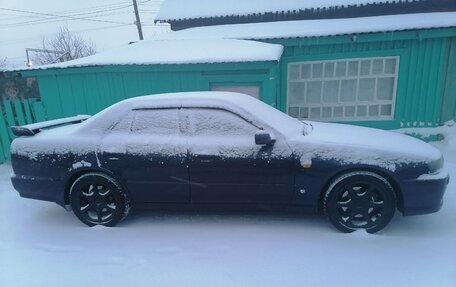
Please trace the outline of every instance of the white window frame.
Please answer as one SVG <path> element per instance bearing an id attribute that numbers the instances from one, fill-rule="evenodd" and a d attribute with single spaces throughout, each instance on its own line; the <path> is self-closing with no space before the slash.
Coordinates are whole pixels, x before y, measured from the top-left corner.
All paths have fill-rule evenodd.
<path id="1" fill-rule="evenodd" d="M 308 117 L 306 118 L 297 116 L 301 119 L 328 121 L 367 121 L 390 120 L 394 120 L 396 101 L 400 56 L 384 56 L 382 57 L 348 58 L 329 60 L 289 62 L 287 65 L 287 103 L 286 110 L 288 115 L 290 107 L 308 108 Z M 295 82 L 305 83 L 305 90 L 308 82 L 308 81 L 322 80 L 322 84 L 326 80 L 339 80 L 337 103 L 323 103 L 323 87 L 320 92 L 320 103 L 306 103 L 300 106 L 290 105 L 290 83 Z M 392 76 L 394 79 L 392 100 L 380 100 L 376 99 L 377 95 L 377 87 L 378 79 L 383 78 L 391 78 Z M 370 79 L 375 78 L 374 97 L 374 101 L 359 101 L 359 79 Z M 341 86 L 342 80 L 357 80 L 355 101 L 347 102 L 340 101 L 341 95 Z M 348 76 L 348 62 L 358 61 L 358 75 L 354 76 Z M 383 60 L 383 68 L 382 73 L 373 75 L 373 60 Z M 385 62 L 389 59 L 396 59 L 394 73 L 385 73 Z M 325 77 L 324 72 L 325 63 L 334 63 L 334 77 Z M 337 62 L 346 62 L 345 72 L 345 76 L 335 76 Z M 370 70 L 368 75 L 361 75 L 361 62 L 365 60 L 370 60 Z M 322 63 L 322 76 L 317 78 L 312 78 L 313 70 L 313 65 Z M 311 77 L 307 79 L 301 79 L 302 65 L 310 64 L 310 71 Z M 291 72 L 290 65 L 299 65 L 299 75 L 298 79 L 291 80 L 290 76 Z M 391 105 L 391 115 L 381 116 L 381 105 Z M 354 117 L 345 117 L 345 107 L 350 107 L 355 106 Z M 369 106 L 378 105 L 379 109 L 377 116 L 369 116 Z M 357 116 L 358 105 L 367 107 L 366 116 L 361 117 Z M 321 109 L 319 118 L 314 118 L 310 117 L 310 110 L 317 107 Z M 323 117 L 323 107 L 331 107 L 331 117 Z M 342 107 L 342 117 L 334 117 L 334 107 Z"/>

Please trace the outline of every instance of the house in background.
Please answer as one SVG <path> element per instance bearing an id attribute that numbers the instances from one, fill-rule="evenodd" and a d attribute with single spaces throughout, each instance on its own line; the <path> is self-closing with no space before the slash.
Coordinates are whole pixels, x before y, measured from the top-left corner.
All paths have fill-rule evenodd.
<path id="1" fill-rule="evenodd" d="M 355 0 L 313 1 L 269 1 L 257 0 L 247 1 L 197 0 L 191 1 L 165 0 L 155 21 L 170 23 L 172 30 L 179 31 L 164 37 L 194 38 L 217 37 L 252 40 L 284 45 L 284 52 L 278 65 L 279 75 L 276 96 L 276 106 L 291 116 L 304 119 L 344 122 L 389 129 L 411 126 L 435 126 L 455 118 L 456 110 L 456 0 L 384 1 Z"/>
<path id="2" fill-rule="evenodd" d="M 29 104 L 13 105 L 13 118 L 6 119 L 5 126 L 17 124 L 23 108 L 31 111 L 33 121 L 87 113 L 92 114 L 113 103 L 125 98 L 154 93 L 207 90 L 227 90 L 247 93 L 297 118 L 304 119 L 341 122 L 390 129 L 413 126 L 436 126 L 456 117 L 456 4 L 454 0 L 386 1 L 353 0 L 313 1 L 284 0 L 280 1 L 258 0 L 243 1 L 201 0 L 165 0 L 156 21 L 171 23 L 173 31 L 155 39 L 138 42 L 119 49 L 68 62 L 10 72 L 10 76 L 37 79 L 40 101 L 33 100 L 33 108 L 29 108 Z M 4 135 L 0 123 L 0 136 Z M 2 148 L 7 155 L 7 147 Z"/>

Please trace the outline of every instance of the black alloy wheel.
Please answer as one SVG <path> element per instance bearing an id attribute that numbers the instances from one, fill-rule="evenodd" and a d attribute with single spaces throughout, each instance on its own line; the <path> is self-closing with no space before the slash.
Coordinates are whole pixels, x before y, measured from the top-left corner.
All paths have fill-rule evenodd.
<path id="1" fill-rule="evenodd" d="M 85 224 L 89 226 L 100 225 L 109 226 L 113 226 L 125 218 L 128 214 L 130 208 L 128 200 L 120 185 L 112 178 L 102 173 L 87 173 L 75 180 L 70 189 L 70 204 L 75 215 Z"/>
<path id="2" fill-rule="evenodd" d="M 391 220 L 394 214 L 396 207 L 396 200 L 394 190 L 387 180 L 375 173 L 358 171 L 345 174 L 335 179 L 330 185 L 325 194 L 323 203 L 325 212 L 333 225 L 344 233 L 352 232 L 358 229 L 364 229 L 371 234 L 379 231 L 385 227 Z"/>

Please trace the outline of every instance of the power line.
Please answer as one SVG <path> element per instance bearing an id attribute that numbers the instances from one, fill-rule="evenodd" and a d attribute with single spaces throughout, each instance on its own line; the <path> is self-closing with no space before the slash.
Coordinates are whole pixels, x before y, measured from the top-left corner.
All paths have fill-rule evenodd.
<path id="1" fill-rule="evenodd" d="M 62 10 L 51 12 L 50 13 L 56 14 L 60 14 L 64 16 L 77 16 L 73 13 L 76 13 L 86 11 L 95 12 L 105 12 L 111 10 L 113 10 L 109 8 L 114 8 L 114 9 L 123 8 L 119 6 L 127 7 L 131 5 L 130 1 L 123 1 L 119 2 L 111 3 L 109 4 L 92 6 L 81 8 L 66 10 Z M 9 16 L 15 16 L 13 17 L 0 19 L 0 21 L 4 21 L 8 20 L 26 18 L 40 18 L 47 19 L 47 17 L 42 15 L 28 15 L 16 16 L 19 14 L 10 14 L 0 13 L 0 15 Z M 156 7 L 157 4 L 161 4 L 164 0 L 148 0 L 140 2 L 139 0 L 138 5 L 142 5 L 150 7 Z M 91 14 L 90 12 L 81 13 L 82 14 L 86 14 L 84 13 Z M 129 5 L 123 6 L 128 3 Z"/>
<path id="2" fill-rule="evenodd" d="M 49 13 L 45 13 L 29 11 L 16 9 L 2 8 L 0 8 L 0 10 L 17 12 L 33 14 L 34 15 L 38 15 L 49 16 L 65 18 L 73 20 L 83 20 L 87 21 L 100 22 L 118 24 L 125 24 L 127 25 L 131 23 L 120 22 L 118 21 L 104 20 L 94 19 L 81 17 L 77 17 L 62 15 L 53 14 Z M 10 27 L 15 25 L 13 24 L 9 25 L 2 25 L 1 27 L 5 28 Z"/>
<path id="3" fill-rule="evenodd" d="M 118 6 L 121 5 L 130 4 L 130 1 L 120 1 L 122 2 L 117 2 L 108 4 L 93 6 L 86 7 L 82 8 L 78 8 L 74 9 L 57 11 L 52 13 L 67 13 L 84 11 L 88 10 L 101 9 Z"/>
<path id="4" fill-rule="evenodd" d="M 145 5 L 156 4 L 160 4 L 164 1 L 162 0 L 149 0 L 145 1 L 138 1 L 138 5 Z"/>
<path id="5" fill-rule="evenodd" d="M 121 2 L 113 3 L 106 5 L 101 5 L 93 6 L 82 8 L 66 10 L 55 11 L 49 13 L 58 14 L 70 14 L 66 16 L 72 16 L 71 14 L 86 11 L 94 11 L 96 10 L 101 11 L 105 11 L 105 9 L 107 9 L 117 7 L 120 5 L 124 5 L 130 3 L 130 1 L 123 1 Z M 2 15 L 15 16 L 10 18 L 4 19 L 0 19 L 1 20 L 8 20 L 26 18 L 42 18 L 46 19 L 48 17 L 41 15 L 26 15 L 16 16 L 19 14 L 4 14 Z"/>
<path id="6" fill-rule="evenodd" d="M 18 25 L 13 26 L 16 27 L 20 27 L 33 25 L 44 24 L 60 22 L 67 21 L 73 21 L 72 19 L 68 20 L 69 19 L 55 19 L 57 20 L 52 20 L 37 22 L 30 23 Z M 105 17 L 115 15 L 127 14 L 131 14 L 133 12 L 116 12 L 118 13 L 113 13 L 101 14 L 96 16 L 88 17 L 87 20 L 91 19 L 95 19 L 101 17 Z M 122 23 L 119 25 L 135 25 L 135 23 L 131 23 L 113 22 L 116 23 Z M 154 26 L 167 26 L 167 24 L 165 23 L 158 23 Z M 4 28 L 5 26 L 0 25 L 0 28 Z M 112 21 L 108 22 L 111 23 Z"/>
<path id="7" fill-rule="evenodd" d="M 133 6 L 131 5 L 132 4 L 116 8 L 109 9 L 105 9 L 97 11 L 81 13 L 72 14 L 62 15 L 65 16 L 72 16 L 70 17 L 79 16 L 91 15 L 95 14 L 95 16 L 98 16 L 98 14 L 107 12 L 111 12 L 117 10 L 121 10 Z M 41 21 L 51 20 L 54 19 L 58 19 L 63 16 L 58 15 L 60 16 L 52 17 L 48 17 L 41 20 L 34 20 L 26 22 L 18 23 L 13 23 L 14 25 L 18 25 L 23 24 L 36 22 Z M 108 15 L 114 15 L 112 14 L 105 14 Z M 85 17 L 88 18 L 93 18 L 91 17 Z"/>
<path id="8" fill-rule="evenodd" d="M 81 13 L 65 15 L 52 14 L 48 13 L 44 13 L 29 11 L 23 11 L 26 13 L 30 13 L 42 15 L 47 15 L 41 19 L 34 20 L 22 22 L 10 23 L 1 25 L 2 27 L 15 26 L 19 26 L 23 25 L 36 23 L 38 24 L 42 22 L 51 22 L 55 20 L 86 20 L 93 21 L 96 16 L 101 15 L 109 15 L 104 12 L 108 12 L 127 8 L 132 5 L 128 5 L 122 7 L 110 9 L 106 10 L 106 9 L 98 11 L 92 12 Z M 85 15 L 94 15 L 91 17 L 75 17 L 80 15 L 84 16 Z M 6 8 L 0 8 L 1 10 Z M 103 19 L 98 21 L 104 21 Z M 32 16 L 31 14 L 27 16 Z M 125 22 L 121 24 L 126 24 Z M 112 22 L 114 21 L 109 21 Z"/>
<path id="9" fill-rule="evenodd" d="M 134 25 L 136 24 L 120 21 L 96 19 L 98 18 L 123 14 L 129 14 L 134 11 L 121 11 L 132 6 L 130 1 L 123 1 L 106 5 L 100 5 L 82 8 L 68 10 L 64 10 L 59 12 L 39 12 L 26 10 L 7 8 L 0 8 L 0 12 L 6 11 L 0 15 L 13 16 L 6 19 L 3 17 L 0 21 L 10 21 L 13 19 L 31 20 L 13 23 L 0 24 L 0 28 L 17 27 L 41 24 L 64 21 L 69 21 L 76 20 L 115 24 L 117 25 L 71 31 L 74 32 L 87 32 L 101 30 L 115 29 Z M 137 0 L 140 12 L 153 13 L 158 11 L 157 5 L 161 4 L 163 0 L 147 0 L 145 1 Z M 157 28 L 149 31 L 155 34 L 163 30 L 158 28 L 169 28 L 169 24 L 163 23 L 156 24 L 147 22 L 143 26 L 151 27 L 147 29 Z M 36 39 L 42 37 L 41 36 L 18 39 L 7 41 L 1 41 L 2 45 L 8 45 L 12 42 L 25 42 L 30 39 Z M 23 58 L 23 56 L 17 57 L 9 57 L 9 59 L 14 59 Z"/>
<path id="10" fill-rule="evenodd" d="M 81 13 L 80 11 L 86 11 L 90 8 L 82 8 L 78 9 L 68 10 L 66 15 L 60 15 L 55 13 L 44 13 L 38 12 L 4 8 L 0 8 L 2 10 L 12 11 L 18 13 L 22 13 L 33 14 L 29 15 L 20 16 L 18 17 L 37 18 L 42 18 L 28 21 L 14 23 L 0 24 L 0 28 L 5 27 L 12 27 L 27 26 L 33 24 L 43 24 L 63 21 L 72 20 L 86 20 L 91 21 L 111 23 L 118 24 L 124 24 L 126 25 L 131 23 L 120 22 L 111 20 L 97 20 L 97 18 L 115 15 L 125 14 L 129 14 L 131 12 L 119 13 L 106 13 L 106 12 L 125 9 L 131 7 L 132 4 L 125 5 L 124 2 L 119 2 L 118 4 L 112 5 L 113 4 L 107 5 L 92 6 L 92 8 L 97 7 L 101 7 L 94 11 L 87 12 Z M 150 10 L 151 6 L 149 9 L 141 9 L 141 12 L 145 12 L 154 13 L 159 11 L 157 10 Z M 75 17 L 78 16 L 86 16 L 88 15 L 94 15 L 89 17 Z M 149 3 L 151 0 L 139 3 Z M 104 7 L 111 7 L 108 9 Z M 71 11 L 74 13 L 67 13 Z M 162 2 L 159 1 L 155 3 Z M 79 13 L 74 12 L 79 11 Z"/>
<path id="11" fill-rule="evenodd" d="M 17 16 L 18 14 L 1 13 L 0 13 L 0 15 L 5 16 L 13 16 L 15 17 L 5 18 L 0 18 L 1 22 L 2 21 L 14 18 L 21 18 L 24 16 Z M 41 16 L 29 16 L 32 17 L 43 17 Z"/>
<path id="12" fill-rule="evenodd" d="M 63 10 L 51 12 L 50 13 L 58 14 L 79 13 L 77 12 L 89 11 L 100 10 L 117 7 L 127 5 L 125 4 L 130 4 L 130 1 L 123 1 L 119 2 L 107 4 L 94 6 L 92 6 L 81 8 L 67 10 Z"/>
<path id="13" fill-rule="evenodd" d="M 14 57 L 7 57 L 6 56 L 7 60 L 15 59 L 24 58 L 24 56 L 16 56 Z"/>
<path id="14" fill-rule="evenodd" d="M 25 42 L 32 41 L 35 39 L 42 38 L 40 37 L 48 35 L 52 35 L 55 33 L 49 33 L 43 35 L 31 37 L 16 39 L 5 41 L 0 41 L 0 43 L 3 46 L 11 44 L 14 42 Z M 87 32 L 101 30 L 106 30 L 115 28 L 131 26 L 131 24 L 127 25 L 122 24 L 120 25 L 108 26 L 96 28 L 92 28 L 79 30 L 72 30 L 71 32 L 79 33 L 82 32 Z"/>
<path id="15" fill-rule="evenodd" d="M 34 20 L 16 23 L 6 24 L 0 25 L 1 26 L 8 26 L 6 25 L 18 27 L 19 26 L 26 26 L 30 24 L 42 24 L 62 21 L 66 21 L 70 20 L 65 18 L 64 19 L 60 18 L 64 16 L 60 16 L 56 17 L 47 17 L 43 19 Z M 89 13 L 84 13 L 69 15 L 63 15 L 66 16 L 70 16 L 72 17 L 81 15 L 85 15 L 96 14 L 94 15 L 89 17 L 85 17 L 83 18 L 90 19 L 94 19 L 99 17 L 103 17 L 113 15 L 125 14 L 129 14 L 132 12 L 123 11 L 125 12 L 109 13 L 104 13 L 107 12 L 128 8 L 126 7 L 130 7 L 133 5 L 129 5 L 118 9 L 114 9 L 102 11 L 93 12 Z"/>

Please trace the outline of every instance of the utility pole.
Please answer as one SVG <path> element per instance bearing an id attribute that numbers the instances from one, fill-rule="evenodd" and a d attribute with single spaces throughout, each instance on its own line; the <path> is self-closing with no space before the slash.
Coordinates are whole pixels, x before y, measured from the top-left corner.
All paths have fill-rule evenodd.
<path id="1" fill-rule="evenodd" d="M 141 24 L 139 13 L 138 9 L 137 2 L 136 0 L 133 0 L 133 3 L 136 20 L 135 23 L 137 27 L 138 32 L 140 40 L 143 40 L 143 36 Z"/>

